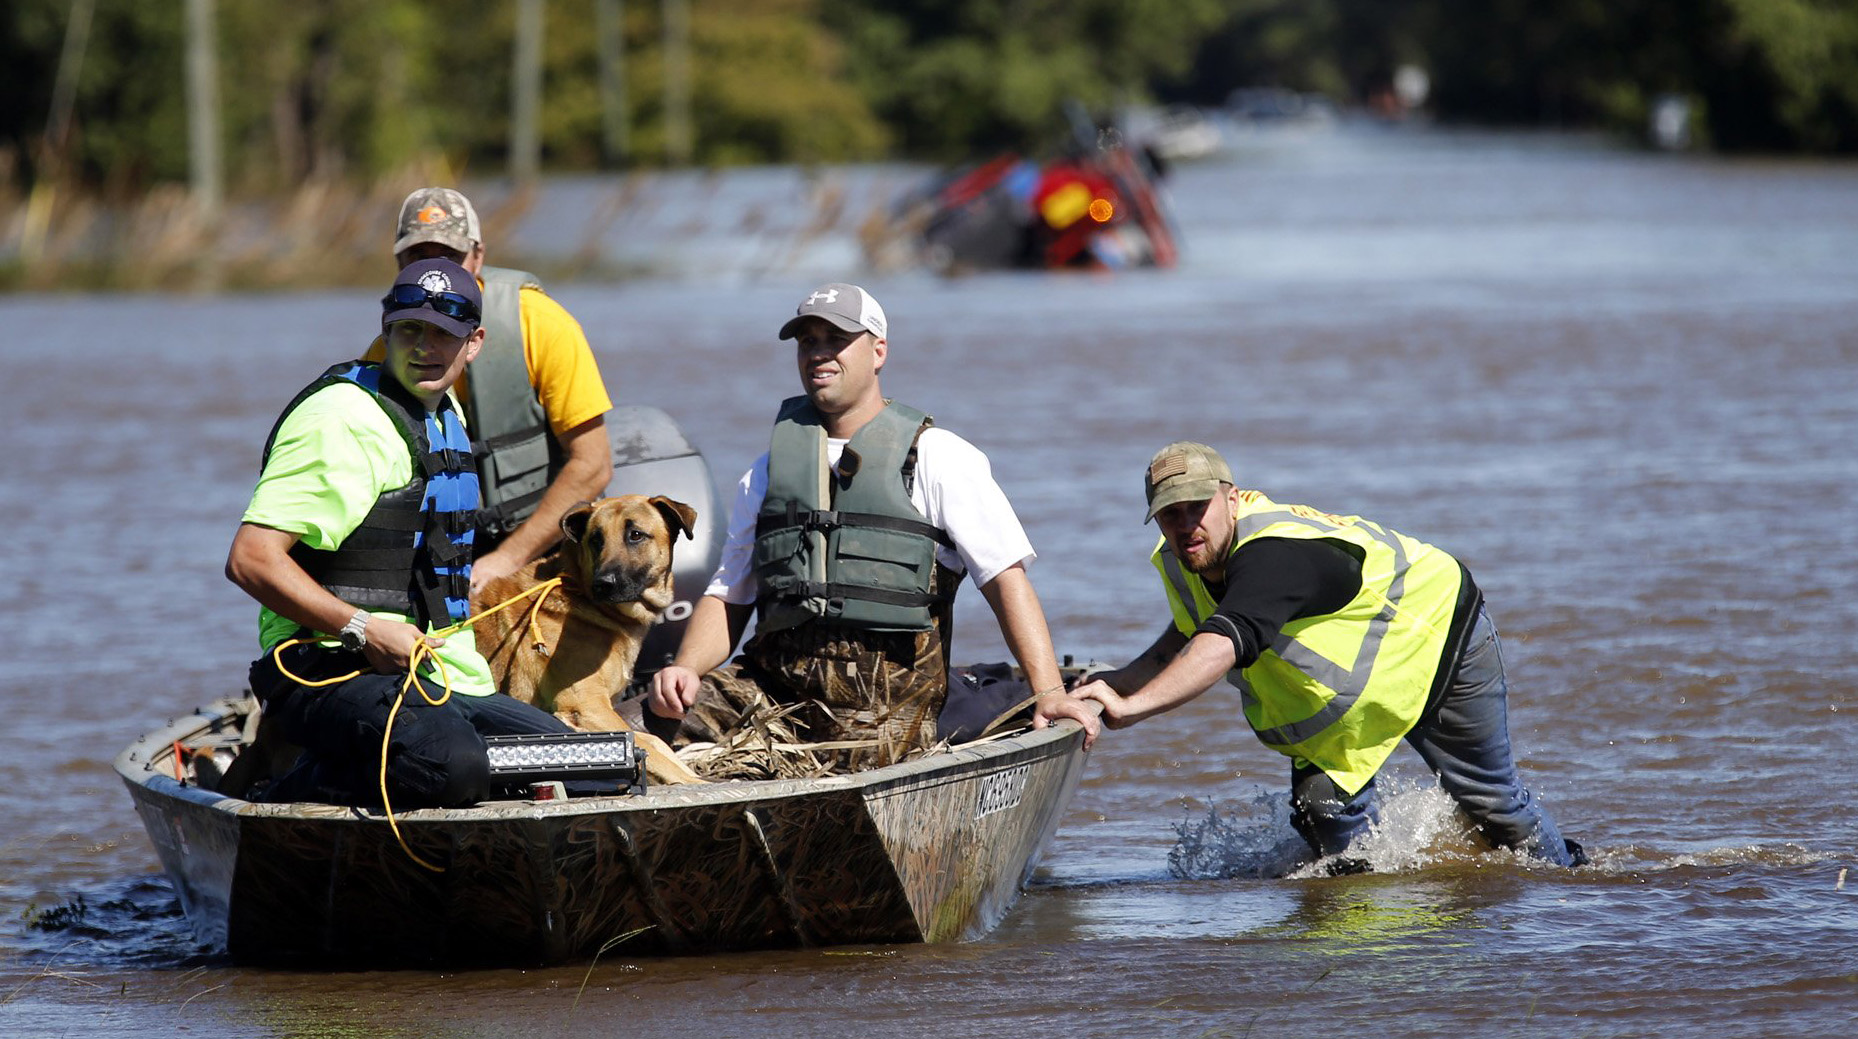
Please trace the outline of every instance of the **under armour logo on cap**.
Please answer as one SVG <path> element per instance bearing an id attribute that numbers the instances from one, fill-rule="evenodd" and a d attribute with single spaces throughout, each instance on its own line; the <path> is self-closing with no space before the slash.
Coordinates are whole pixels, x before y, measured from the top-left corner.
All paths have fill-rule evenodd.
<path id="1" fill-rule="evenodd" d="M 887 320 L 883 309 L 870 294 L 858 286 L 844 283 L 833 283 L 817 288 L 801 301 L 794 316 L 781 327 L 779 339 L 786 340 L 794 338 L 801 322 L 807 318 L 817 317 L 846 332 L 868 332 L 880 339 L 887 339 Z"/>

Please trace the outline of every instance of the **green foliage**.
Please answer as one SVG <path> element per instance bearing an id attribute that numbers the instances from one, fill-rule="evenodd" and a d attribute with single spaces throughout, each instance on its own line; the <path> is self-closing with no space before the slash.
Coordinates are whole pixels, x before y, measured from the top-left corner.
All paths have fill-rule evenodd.
<path id="1" fill-rule="evenodd" d="M 264 189 L 353 173 L 371 174 L 403 164 L 437 146 L 442 137 L 437 129 L 450 117 L 433 71 L 441 54 L 413 44 L 428 35 L 429 13 L 412 4 L 377 3 L 372 0 L 309 0 L 288 5 L 227 3 L 220 4 L 222 127 L 236 178 L 250 188 Z"/>
<path id="2" fill-rule="evenodd" d="M 1209 101 L 1221 101 L 1231 89 L 1243 86 L 1274 86 L 1325 94 L 1338 100 L 1351 95 L 1351 76 L 1342 66 L 1351 35 L 1340 8 L 1342 0 L 1231 0 L 1227 17 L 1202 45 L 1192 91 Z"/>
<path id="3" fill-rule="evenodd" d="M 1725 111 L 1745 114 L 1743 121 L 1717 128 L 1719 138 L 1732 145 L 1858 151 L 1858 5 L 1830 0 L 1720 0 L 1726 31 L 1714 44 L 1721 76 L 1711 83 L 1734 82 L 1756 93 L 1739 99 L 1707 85 L 1703 87 Z"/>
<path id="4" fill-rule="evenodd" d="M 977 0 L 920 0 L 914 3 L 882 3 L 871 0 L 824 0 L 824 22 L 842 34 L 858 58 L 851 79 L 910 153 L 963 158 L 977 149 L 1035 144 L 1062 131 L 1065 102 L 1075 100 L 1096 106 L 1152 96 L 1155 86 L 1175 82 L 1190 74 L 1203 37 L 1224 20 L 1233 0 L 1028 0 L 1007 4 Z"/>
<path id="5" fill-rule="evenodd" d="M 789 161 L 808 162 L 841 161 L 882 156 L 888 145 L 888 134 L 861 97 L 844 83 L 844 46 L 836 37 L 819 29 L 814 0 L 711 0 L 693 7 L 691 33 L 694 58 L 692 110 L 699 161 L 714 164 Z M 657 98 L 656 83 L 641 83 L 639 92 Z"/>
<path id="6" fill-rule="evenodd" d="M 217 15 L 221 131 L 229 179 L 236 190 L 267 192 L 334 177 L 377 177 L 413 166 L 498 168 L 505 160 L 511 125 L 514 2 L 419 0 L 299 0 L 295 3 L 218 0 Z M 692 118 L 699 162 L 833 161 L 882 156 L 891 136 L 858 92 L 847 88 L 842 40 L 820 26 L 815 0 L 690 0 Z M 78 87 L 74 128 L 59 169 L 91 182 L 137 188 L 187 179 L 183 4 L 98 0 Z M 604 161 L 594 0 L 550 0 L 545 9 L 543 148 L 548 168 L 588 168 Z M 45 169 L 40 146 L 72 0 L 16 0 L 0 16 L 0 86 L 12 102 L 0 117 L 0 175 L 23 164 Z M 662 161 L 664 41 L 660 2 L 623 0 L 627 109 L 634 162 Z"/>
<path id="7" fill-rule="evenodd" d="M 181 78 L 181 8 L 178 3 L 118 4 L 98 0 L 76 86 L 76 118 L 63 150 L 65 170 L 80 169 L 108 187 L 134 187 L 151 180 L 184 178 L 186 169 L 186 134 L 179 92 L 169 88 Z M 48 161 L 40 149 L 72 5 L 71 0 L 10 0 L 0 12 L 0 93 L 7 98 L 0 130 L 0 147 L 35 163 Z M 90 111 L 109 111 L 110 119 L 84 119 Z"/>
<path id="8" fill-rule="evenodd" d="M 1434 110 L 1444 119 L 1642 130 L 1655 97 L 1670 92 L 1691 98 L 1712 142 L 1731 149 L 1858 151 L 1858 0 L 1279 0 L 686 0 L 690 17 L 690 81 L 695 161 L 705 164 L 844 161 L 897 154 L 961 159 L 1001 147 L 1034 148 L 1062 134 L 1068 101 L 1099 107 L 1150 99 L 1219 102 L 1236 86 L 1283 86 L 1357 103 L 1384 89 L 1396 65 L 1413 62 L 1431 73 Z M 222 133 L 229 185 L 236 191 L 266 193 L 332 178 L 377 178 L 410 168 L 501 170 L 510 140 L 515 0 L 216 0 Z M 0 19 L 0 185 L 44 170 L 124 192 L 187 179 L 184 4 L 178 0 L 98 0 L 76 87 L 72 132 L 53 155 L 42 144 L 69 20 L 79 0 L 8 0 Z M 545 169 L 587 169 L 608 163 L 593 0 L 546 0 L 542 137 Z M 622 0 L 628 165 L 666 161 L 664 0 Z"/>

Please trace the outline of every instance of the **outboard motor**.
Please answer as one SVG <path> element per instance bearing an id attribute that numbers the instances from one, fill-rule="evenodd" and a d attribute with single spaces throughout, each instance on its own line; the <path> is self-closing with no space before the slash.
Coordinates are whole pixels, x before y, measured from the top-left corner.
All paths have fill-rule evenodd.
<path id="1" fill-rule="evenodd" d="M 705 459 L 687 440 L 678 426 L 663 410 L 647 405 L 615 406 L 606 417 L 614 471 L 606 495 L 639 494 L 668 497 L 694 507 L 698 518 L 691 540 L 676 539 L 673 572 L 675 599 L 646 638 L 634 669 L 634 683 L 645 680 L 673 659 L 690 615 L 716 569 L 726 535 L 727 520 Z"/>

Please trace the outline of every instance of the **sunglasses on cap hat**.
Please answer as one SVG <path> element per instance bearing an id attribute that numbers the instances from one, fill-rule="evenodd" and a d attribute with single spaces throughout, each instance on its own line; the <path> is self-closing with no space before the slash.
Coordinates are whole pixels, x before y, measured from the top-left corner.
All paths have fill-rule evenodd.
<path id="1" fill-rule="evenodd" d="M 399 310 L 426 307 L 445 317 L 477 323 L 480 317 L 479 309 L 473 301 L 461 294 L 445 291 L 431 292 L 416 284 L 395 284 L 382 301 L 384 313 L 392 313 Z"/>

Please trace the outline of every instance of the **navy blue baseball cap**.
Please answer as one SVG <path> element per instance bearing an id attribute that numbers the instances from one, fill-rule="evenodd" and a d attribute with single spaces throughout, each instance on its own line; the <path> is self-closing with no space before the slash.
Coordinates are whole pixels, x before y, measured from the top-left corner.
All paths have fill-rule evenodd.
<path id="1" fill-rule="evenodd" d="M 384 332 L 393 322 L 411 320 L 427 323 L 460 338 L 469 337 L 481 324 L 482 294 L 474 275 L 458 263 L 447 259 L 427 259 L 410 264 L 401 270 L 389 293 L 383 297 L 382 327 Z"/>

